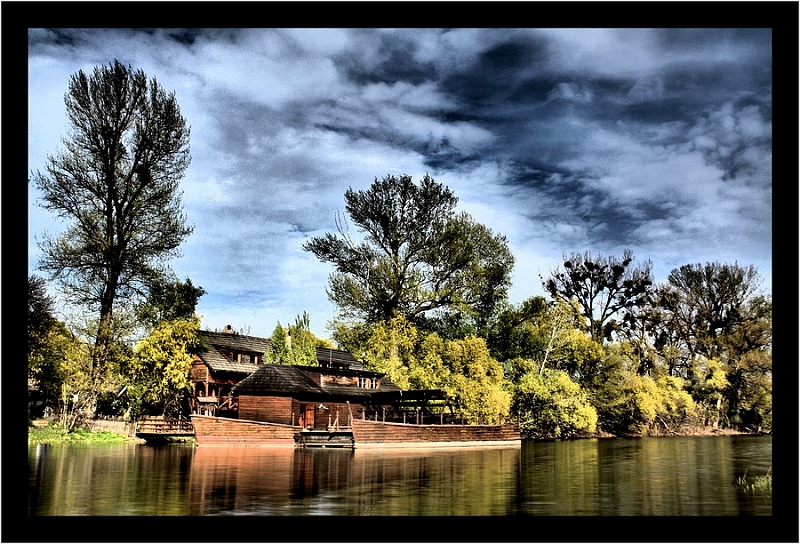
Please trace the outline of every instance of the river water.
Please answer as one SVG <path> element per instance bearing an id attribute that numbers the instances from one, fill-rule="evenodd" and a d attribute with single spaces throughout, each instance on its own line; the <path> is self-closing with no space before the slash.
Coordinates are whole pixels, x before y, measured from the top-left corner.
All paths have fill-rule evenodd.
<path id="1" fill-rule="evenodd" d="M 523 442 L 522 447 L 409 451 L 235 447 L 196 447 L 191 444 L 153 445 L 31 445 L 28 450 L 28 516 L 202 516 L 225 515 L 290 516 L 771 516 L 772 493 L 736 485 L 737 477 L 749 482 L 772 472 L 772 438 L 768 436 L 718 436 L 623 439 L 596 439 L 548 442 Z"/>

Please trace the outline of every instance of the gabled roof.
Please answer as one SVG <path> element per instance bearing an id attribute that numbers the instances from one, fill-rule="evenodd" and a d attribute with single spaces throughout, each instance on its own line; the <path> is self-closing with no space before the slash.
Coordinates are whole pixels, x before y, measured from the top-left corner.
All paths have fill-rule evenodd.
<path id="1" fill-rule="evenodd" d="M 233 333 L 224 333 L 200 330 L 199 333 L 203 338 L 205 346 L 197 355 L 211 370 L 247 374 L 254 372 L 258 366 L 253 363 L 243 363 L 231 361 L 221 353 L 220 349 L 225 349 L 236 352 L 243 352 L 252 354 L 263 355 L 269 347 L 269 339 Z"/>
<path id="2" fill-rule="evenodd" d="M 234 333 L 215 332 L 200 330 L 199 334 L 204 337 L 208 345 L 213 345 L 219 348 L 225 348 L 233 350 L 259 354 L 263 354 L 269 349 L 270 343 L 269 339 L 265 338 Z"/>
<path id="3" fill-rule="evenodd" d="M 381 374 L 364 370 L 336 369 L 329 369 L 317 367 L 266 364 L 257 366 L 256 370 L 249 376 L 234 386 L 232 392 L 237 395 L 247 394 L 254 395 L 294 395 L 302 397 L 311 396 L 316 399 L 351 398 L 367 398 L 377 392 L 391 393 L 400 391 L 399 387 Z M 309 376 L 318 373 L 323 375 L 360 376 L 376 377 L 381 379 L 380 387 L 376 389 L 368 389 L 350 385 L 342 385 L 330 383 L 324 381 L 321 385 Z"/>
<path id="4" fill-rule="evenodd" d="M 270 393 L 309 394 L 324 396 L 326 392 L 298 367 L 287 365 L 280 365 L 266 364 L 257 366 L 255 372 L 234 386 L 232 392 L 237 395 L 246 394 L 266 394 Z"/>
<path id="5" fill-rule="evenodd" d="M 208 365 L 210 370 L 251 374 L 262 365 L 234 362 L 230 361 L 220 350 L 226 350 L 261 355 L 270 350 L 270 339 L 227 332 L 217 332 L 201 330 L 200 334 L 204 340 L 204 347 L 198 354 L 199 358 Z M 362 364 L 351 354 L 344 350 L 317 347 L 315 355 L 320 367 L 345 372 L 349 371 L 354 375 L 362 372 L 367 372 Z M 318 370 L 318 367 L 308 367 Z"/>
<path id="6" fill-rule="evenodd" d="M 212 344 L 198 354 L 201 360 L 205 363 L 214 371 L 235 372 L 249 374 L 257 369 L 258 365 L 251 363 L 242 363 L 230 361 Z"/>
<path id="7" fill-rule="evenodd" d="M 352 354 L 347 351 L 327 348 L 322 348 L 318 347 L 316 350 L 316 356 L 317 360 L 321 366 L 338 367 L 345 366 L 354 369 L 364 369 L 362 363 L 355 359 Z"/>

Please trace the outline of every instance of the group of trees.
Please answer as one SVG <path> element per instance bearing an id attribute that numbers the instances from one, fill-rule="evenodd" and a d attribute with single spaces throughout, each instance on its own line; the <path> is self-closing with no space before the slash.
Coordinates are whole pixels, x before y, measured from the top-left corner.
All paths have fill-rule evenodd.
<path id="1" fill-rule="evenodd" d="M 507 298 L 514 261 L 505 238 L 458 210 L 454 192 L 426 175 L 417 184 L 408 176 L 387 176 L 361 191 L 346 190 L 344 215 L 337 217 L 337 232 L 310 239 L 302 247 L 333 267 L 327 293 L 340 312 L 329 326 L 335 343 L 404 388 L 447 390 L 469 421 L 495 422 L 515 416 L 528 436 L 562 438 L 602 431 L 620 434 L 670 432 L 687 425 L 771 428 L 771 298 L 759 292 L 759 277 L 754 267 L 720 263 L 688 264 L 672 271 L 664 284 L 655 284 L 650 261 L 637 264 L 627 249 L 618 257 L 573 252 L 541 282 L 550 299 L 538 295 L 513 306 Z M 125 409 L 129 415 L 180 412 L 189 390 L 188 372 L 193 351 L 199 347 L 195 306 L 205 290 L 175 277 L 167 263 L 193 229 L 186 225 L 178 183 L 189 163 L 189 130 L 173 95 L 165 92 L 157 81 L 116 61 L 88 75 L 80 71 L 70 79 L 66 102 L 72 132 L 62 152 L 48 159 L 46 172 L 32 175 L 45 207 L 70 222 L 63 235 L 43 239 L 41 268 L 59 287 L 66 301 L 88 312 L 69 326 L 54 317 L 54 301 L 43 278 L 28 277 L 28 374 L 44 397 L 55 402 L 64 425 L 71 428 L 82 416 Z M 275 326 L 266 360 L 283 364 L 315 364 L 315 347 L 329 344 L 311 334 L 307 312 L 288 327 Z"/>
<path id="2" fill-rule="evenodd" d="M 625 249 L 620 257 L 573 252 L 541 282 L 550 300 L 536 295 L 517 306 L 508 303 L 507 294 L 514 262 L 505 238 L 455 210 L 458 201 L 451 191 L 426 175 L 417 187 L 409 177 L 388 175 L 362 191 L 346 191 L 346 210 L 360 235 L 357 240 L 344 219 L 337 220 L 338 232 L 311 239 L 303 247 L 334 267 L 327 293 L 340 311 L 331 325 L 334 340 L 402 387 L 445 389 L 472 420 L 494 421 L 517 416 L 526 435 L 559 438 L 604 431 L 617 434 L 672 433 L 688 426 L 725 426 L 750 429 L 771 428 L 771 299 L 757 290 L 761 282 L 754 267 L 720 263 L 689 264 L 672 271 L 664 284 L 655 284 L 650 260 L 635 265 L 632 252 Z"/>

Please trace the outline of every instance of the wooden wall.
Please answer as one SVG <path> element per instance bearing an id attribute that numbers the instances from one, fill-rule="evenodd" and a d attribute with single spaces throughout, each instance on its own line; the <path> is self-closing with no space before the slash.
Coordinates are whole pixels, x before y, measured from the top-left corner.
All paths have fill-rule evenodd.
<path id="1" fill-rule="evenodd" d="M 296 401 L 289 397 L 260 396 L 250 395 L 239 395 L 239 418 L 248 420 L 297 425 L 299 421 L 299 404 L 296 408 L 293 406 Z M 292 414 L 295 414 L 294 421 L 292 419 Z"/>
<path id="2" fill-rule="evenodd" d="M 417 442 L 422 443 L 473 442 L 498 441 L 520 441 L 519 427 L 512 425 L 407 425 L 392 423 L 384 423 L 371 421 L 353 420 L 353 433 L 357 444 Z"/>
<path id="3" fill-rule="evenodd" d="M 280 445 L 294 447 L 295 443 L 294 437 L 296 428 L 292 427 L 265 423 L 242 421 L 234 419 L 217 418 L 202 416 L 192 416 L 192 423 L 195 433 L 195 438 L 199 446 L 212 445 Z"/>
<path id="4" fill-rule="evenodd" d="M 305 405 L 314 405 L 314 429 L 327 429 L 328 425 L 335 425 L 338 412 L 338 423 L 340 427 L 348 426 L 350 413 L 359 418 L 363 417 L 363 406 L 359 404 L 335 403 L 324 401 L 301 401 L 288 397 L 245 395 L 240 395 L 238 399 L 239 405 L 239 418 L 244 419 L 292 425 L 300 425 Z M 320 403 L 328 409 L 319 408 Z"/>

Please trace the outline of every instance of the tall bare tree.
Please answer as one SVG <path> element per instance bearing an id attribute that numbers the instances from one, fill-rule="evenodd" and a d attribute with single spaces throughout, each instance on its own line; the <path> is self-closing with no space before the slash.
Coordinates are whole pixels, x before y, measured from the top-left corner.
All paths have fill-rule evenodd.
<path id="1" fill-rule="evenodd" d="M 640 308 L 649 304 L 653 282 L 651 261 L 647 261 L 637 266 L 631 266 L 634 258 L 631 250 L 625 250 L 620 258 L 616 257 L 595 256 L 589 251 L 582 253 L 574 253 L 564 257 L 563 270 L 554 269 L 548 279 L 543 282 L 543 286 L 554 299 L 575 300 L 579 305 L 583 315 L 586 319 L 591 336 L 594 341 L 601 343 L 621 327 L 634 325 Z"/>
<path id="2" fill-rule="evenodd" d="M 192 231 L 183 212 L 179 182 L 190 162 L 189 129 L 181 113 L 174 93 L 167 93 L 155 79 L 116 60 L 108 65 L 96 67 L 90 75 L 79 71 L 70 77 L 65 101 L 70 127 L 69 136 L 62 139 L 64 149 L 48 159 L 45 173 L 35 172 L 32 177 L 42 196 L 42 206 L 68 222 L 67 230 L 55 238 L 46 235 L 40 245 L 43 255 L 38 267 L 59 282 L 70 301 L 99 314 L 92 358 L 92 383 L 98 383 L 107 358 L 115 301 L 142 297 L 146 286 L 166 273 L 168 259 L 177 255 L 179 245 Z"/>

